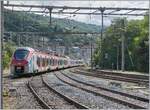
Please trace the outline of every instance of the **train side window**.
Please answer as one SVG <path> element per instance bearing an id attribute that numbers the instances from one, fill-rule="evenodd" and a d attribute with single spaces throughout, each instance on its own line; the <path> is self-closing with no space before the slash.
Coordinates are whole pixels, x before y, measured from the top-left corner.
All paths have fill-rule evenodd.
<path id="1" fill-rule="evenodd" d="M 54 59 L 54 67 L 56 64 L 56 59 Z"/>
<path id="2" fill-rule="evenodd" d="M 54 59 L 52 59 L 52 66 L 54 66 Z"/>
<path id="3" fill-rule="evenodd" d="M 55 60 L 55 65 L 57 65 L 57 60 Z"/>
<path id="4" fill-rule="evenodd" d="M 50 65 L 50 58 L 48 58 L 48 65 Z"/>
<path id="5" fill-rule="evenodd" d="M 56 65 L 58 65 L 58 60 L 56 58 Z"/>
<path id="6" fill-rule="evenodd" d="M 45 64 L 46 67 L 47 65 L 47 58 L 44 58 Z"/>
<path id="7" fill-rule="evenodd" d="M 36 63 L 39 67 L 38 62 L 38 56 L 37 59 Z"/>
<path id="8" fill-rule="evenodd" d="M 60 60 L 58 60 L 58 65 L 60 65 Z"/>
<path id="9" fill-rule="evenodd" d="M 56 63 L 56 62 L 55 58 L 54 61 L 54 67 Z"/>
<path id="10" fill-rule="evenodd" d="M 50 65 L 52 65 L 53 64 L 52 57 L 50 60 Z"/>
<path id="11" fill-rule="evenodd" d="M 44 58 L 42 58 L 43 66 L 44 68 Z"/>
<path id="12" fill-rule="evenodd" d="M 43 63 L 42 62 L 42 58 L 40 58 L 40 65 L 41 67 Z"/>
<path id="13" fill-rule="evenodd" d="M 64 64 L 66 65 L 66 60 L 64 60 Z"/>
<path id="14" fill-rule="evenodd" d="M 37 57 L 37 64 L 39 67 L 39 57 Z"/>
<path id="15" fill-rule="evenodd" d="M 46 58 L 44 58 L 44 66 L 46 66 Z"/>
<path id="16" fill-rule="evenodd" d="M 40 58 L 41 66 L 43 66 L 43 60 L 44 59 Z"/>
<path id="17" fill-rule="evenodd" d="M 45 66 L 47 66 L 47 58 L 45 58 Z"/>
<path id="18" fill-rule="evenodd" d="M 51 64 L 53 67 L 53 58 L 51 58 Z"/>
<path id="19" fill-rule="evenodd" d="M 54 61 L 54 65 L 56 65 L 56 58 Z"/>
<path id="20" fill-rule="evenodd" d="M 49 63 L 49 61 L 47 57 L 47 66 Z"/>
<path id="21" fill-rule="evenodd" d="M 42 65 L 44 68 L 44 59 L 42 57 Z"/>
<path id="22" fill-rule="evenodd" d="M 48 60 L 50 60 L 49 64 L 51 65 L 51 58 Z"/>
<path id="23" fill-rule="evenodd" d="M 55 65 L 57 65 L 57 58 L 55 61 Z"/>
<path id="24" fill-rule="evenodd" d="M 46 58 L 44 58 L 44 66 L 46 66 Z"/>
<path id="25" fill-rule="evenodd" d="M 53 67 L 54 65 L 54 58 L 53 60 Z"/>
<path id="26" fill-rule="evenodd" d="M 62 65 L 62 60 L 60 60 L 60 65 Z"/>

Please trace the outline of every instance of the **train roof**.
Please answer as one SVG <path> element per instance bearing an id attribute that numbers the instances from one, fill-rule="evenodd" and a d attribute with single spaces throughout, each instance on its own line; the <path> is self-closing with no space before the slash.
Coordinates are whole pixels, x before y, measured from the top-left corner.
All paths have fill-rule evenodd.
<path id="1" fill-rule="evenodd" d="M 19 47 L 15 50 L 22 49 L 30 51 L 35 51 L 33 48 L 29 47 Z"/>
<path id="2" fill-rule="evenodd" d="M 52 55 L 64 58 L 70 59 L 70 57 L 68 56 L 58 54 L 56 51 L 48 50 L 44 49 L 46 50 L 42 49 L 36 49 L 29 47 L 17 47 L 16 51 L 17 50 L 22 49 L 24 50 L 33 51 L 45 53 L 50 54 L 54 54 Z"/>

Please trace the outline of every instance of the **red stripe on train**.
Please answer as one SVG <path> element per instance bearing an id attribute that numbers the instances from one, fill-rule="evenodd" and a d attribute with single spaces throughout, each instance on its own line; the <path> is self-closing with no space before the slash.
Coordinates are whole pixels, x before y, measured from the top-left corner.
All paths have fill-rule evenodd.
<path id="1" fill-rule="evenodd" d="M 11 63 L 11 65 L 19 66 L 23 66 L 29 63 L 27 62 L 29 61 L 23 60 L 19 60 L 13 59 Z"/>

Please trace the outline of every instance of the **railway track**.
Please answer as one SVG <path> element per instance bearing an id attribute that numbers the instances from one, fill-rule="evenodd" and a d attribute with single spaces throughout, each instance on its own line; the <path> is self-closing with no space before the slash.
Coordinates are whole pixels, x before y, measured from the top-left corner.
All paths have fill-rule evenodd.
<path id="1" fill-rule="evenodd" d="M 115 102 L 120 103 L 124 105 L 128 106 L 132 108 L 139 109 L 146 109 L 148 105 L 149 104 L 140 100 L 138 100 L 134 98 L 133 97 L 135 96 L 132 96 L 132 98 L 124 94 L 125 95 L 115 93 L 109 90 L 104 89 L 106 90 L 96 87 L 94 87 L 94 86 L 83 83 L 81 81 L 79 82 L 72 79 L 69 78 L 71 77 L 63 76 L 65 75 L 58 73 L 60 74 L 55 74 L 57 78 L 64 82 L 65 83 L 69 84 L 70 85 L 78 88 L 83 90 L 94 94 L 97 95 L 107 98 L 107 99 L 115 101 Z"/>
<path id="2" fill-rule="evenodd" d="M 51 107 L 41 98 L 40 97 L 37 93 L 33 86 L 32 85 L 30 81 L 28 81 L 27 85 L 30 90 L 39 103 L 43 108 L 44 109 L 51 109 Z"/>
<path id="3" fill-rule="evenodd" d="M 130 78 L 134 78 L 139 79 L 148 80 L 149 78 L 148 74 L 131 74 L 127 73 L 129 74 L 125 73 L 118 73 L 114 71 L 110 71 L 100 70 L 95 70 L 96 73 L 101 74 L 105 74 L 119 76 L 117 75 Z M 90 71 L 93 72 L 93 70 L 89 70 L 90 73 Z"/>
<path id="4" fill-rule="evenodd" d="M 101 73 L 103 74 L 99 73 L 95 73 L 87 71 L 81 70 L 73 70 L 75 71 L 71 70 L 69 71 L 74 73 L 86 75 L 96 77 L 107 79 L 109 79 L 121 81 L 127 82 L 136 83 L 148 86 L 149 82 L 149 80 L 147 79 L 142 79 L 144 78 L 141 79 L 134 77 L 131 78 L 127 76 L 123 76 L 117 75 L 119 76 L 111 74 L 107 74 Z"/>
<path id="5" fill-rule="evenodd" d="M 80 103 L 79 103 L 76 101 L 61 93 L 52 87 L 46 82 L 42 76 L 41 77 L 42 82 L 47 89 L 48 87 L 48 90 L 54 92 L 52 93 L 59 95 L 57 96 L 61 97 L 61 101 L 63 99 L 64 102 L 65 100 L 68 104 L 69 107 L 71 104 L 71 106 L 75 106 L 75 108 L 80 109 L 88 109 L 88 107 L 84 105 L 83 105 Z M 44 109 L 51 109 L 53 108 L 49 105 L 51 104 L 49 104 L 42 98 L 41 97 L 37 92 L 32 83 L 30 82 L 33 81 L 33 77 L 28 83 L 29 84 L 27 84 L 29 88 L 39 103 Z"/>
<path id="6" fill-rule="evenodd" d="M 62 72 L 61 72 L 63 75 L 69 78 L 74 81 L 78 82 L 79 83 L 85 84 L 85 85 L 94 87 L 100 89 L 101 89 L 112 92 L 116 94 L 118 94 L 132 98 L 145 102 L 149 103 L 149 99 L 144 97 L 142 97 L 135 95 L 120 91 L 112 89 L 99 85 L 91 84 L 92 83 L 87 83 L 87 82 L 82 80 L 82 81 L 76 78 L 74 78 L 69 75 Z"/>

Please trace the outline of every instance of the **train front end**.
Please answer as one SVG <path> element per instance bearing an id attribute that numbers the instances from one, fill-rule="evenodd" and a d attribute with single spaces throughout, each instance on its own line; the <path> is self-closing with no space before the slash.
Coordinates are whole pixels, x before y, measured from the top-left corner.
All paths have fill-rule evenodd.
<path id="1" fill-rule="evenodd" d="M 20 48 L 21 49 L 16 49 L 16 50 L 13 55 L 12 58 L 11 64 L 10 67 L 11 71 L 10 69 L 11 73 L 12 74 L 15 76 L 17 76 L 25 74 L 29 72 L 28 69 L 29 71 L 28 63 L 29 63 L 27 59 L 30 51 L 28 49 Z"/>

